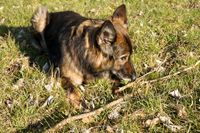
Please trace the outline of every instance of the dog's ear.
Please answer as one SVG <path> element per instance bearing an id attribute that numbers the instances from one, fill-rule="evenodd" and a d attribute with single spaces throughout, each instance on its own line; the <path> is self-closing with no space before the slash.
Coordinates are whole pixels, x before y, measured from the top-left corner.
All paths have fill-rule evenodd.
<path id="1" fill-rule="evenodd" d="M 122 5 L 118 7 L 115 11 L 112 16 L 112 21 L 114 22 L 115 21 L 119 23 L 125 27 L 126 29 L 128 24 L 127 20 L 128 22 L 127 18 L 126 7 L 123 3 Z"/>
<path id="2" fill-rule="evenodd" d="M 98 31 L 97 33 L 96 40 L 97 38 L 97 42 L 100 48 L 105 54 L 112 55 L 113 53 L 112 43 L 115 41 L 116 37 L 116 31 L 111 21 L 107 20 L 102 24 L 102 25 Z"/>

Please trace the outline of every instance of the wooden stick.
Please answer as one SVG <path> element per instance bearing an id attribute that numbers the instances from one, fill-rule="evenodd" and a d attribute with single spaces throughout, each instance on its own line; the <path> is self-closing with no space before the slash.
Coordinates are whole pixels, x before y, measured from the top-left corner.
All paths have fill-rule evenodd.
<path id="1" fill-rule="evenodd" d="M 61 129 L 67 124 L 73 121 L 78 120 L 89 117 L 98 115 L 105 110 L 111 108 L 116 105 L 121 103 L 126 100 L 134 96 L 132 95 L 134 94 L 129 94 L 112 102 L 106 105 L 105 106 L 91 112 L 86 113 L 70 117 L 63 120 L 52 128 L 51 128 L 45 132 L 48 133 L 52 133 L 57 131 Z"/>
<path id="2" fill-rule="evenodd" d="M 190 70 L 195 68 L 199 63 L 200 65 L 200 60 L 198 61 L 193 65 L 184 69 L 174 73 L 160 78 L 147 81 L 143 82 L 146 83 L 151 83 L 161 80 L 166 80 L 171 78 L 182 73 Z"/>
<path id="3" fill-rule="evenodd" d="M 200 60 L 198 60 L 195 64 L 191 66 L 177 72 L 166 76 L 160 78 L 147 81 L 143 81 L 142 84 L 144 84 L 156 82 L 160 80 L 165 80 L 170 79 L 170 78 L 180 74 L 181 73 L 188 71 L 195 68 L 196 66 L 200 64 Z M 155 68 L 153 71 L 151 71 L 148 73 L 140 77 L 133 82 L 130 83 L 124 86 L 119 88 L 119 89 L 114 92 L 118 93 L 121 92 L 128 88 L 133 87 L 137 85 L 141 82 L 141 78 L 142 79 L 146 76 L 152 73 L 153 72 L 155 72 Z"/>

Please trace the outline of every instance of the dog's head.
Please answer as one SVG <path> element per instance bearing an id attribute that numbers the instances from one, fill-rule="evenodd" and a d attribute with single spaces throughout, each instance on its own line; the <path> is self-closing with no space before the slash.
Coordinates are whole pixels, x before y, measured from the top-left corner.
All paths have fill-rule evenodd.
<path id="1" fill-rule="evenodd" d="M 125 5 L 120 5 L 115 11 L 112 16 L 110 20 L 105 21 L 100 28 L 97 35 L 96 39 L 99 46 L 103 53 L 113 57 L 114 61 L 113 65 L 111 69 L 112 73 L 118 77 L 119 78 L 125 80 L 135 80 L 136 78 L 136 73 L 132 63 L 130 57 L 132 53 L 132 47 L 131 40 L 128 35 L 127 24 L 126 8 Z"/>

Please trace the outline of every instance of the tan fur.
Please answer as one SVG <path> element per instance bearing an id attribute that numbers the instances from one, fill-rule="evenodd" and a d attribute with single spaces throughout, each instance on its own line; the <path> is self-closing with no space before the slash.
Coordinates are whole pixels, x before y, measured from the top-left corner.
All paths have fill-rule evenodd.
<path id="1" fill-rule="evenodd" d="M 39 7 L 35 12 L 33 16 L 32 17 L 31 22 L 33 27 L 36 32 L 42 33 L 44 30 L 49 21 L 48 18 L 48 11 L 46 7 Z"/>
<path id="2" fill-rule="evenodd" d="M 37 33 L 41 34 L 41 38 L 40 42 L 43 50 L 47 50 L 47 47 L 43 31 L 44 31 L 45 27 L 47 26 L 49 22 L 48 11 L 46 7 L 39 7 L 35 12 L 33 15 L 31 20 L 32 26 L 36 33 Z"/>

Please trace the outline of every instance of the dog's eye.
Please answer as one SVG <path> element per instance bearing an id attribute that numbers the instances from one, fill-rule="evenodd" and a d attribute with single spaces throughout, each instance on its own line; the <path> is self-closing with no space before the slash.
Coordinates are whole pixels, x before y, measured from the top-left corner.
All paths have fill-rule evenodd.
<path id="1" fill-rule="evenodd" d="M 120 57 L 121 62 L 122 61 L 126 61 L 128 57 L 127 55 L 124 55 Z"/>
<path id="2" fill-rule="evenodd" d="M 126 60 L 126 57 L 122 57 L 121 60 L 124 60 L 122 61 Z"/>

